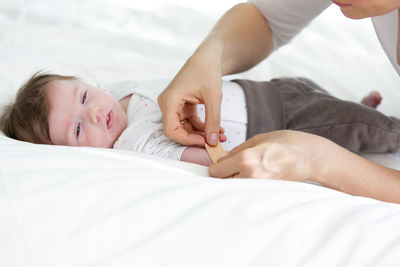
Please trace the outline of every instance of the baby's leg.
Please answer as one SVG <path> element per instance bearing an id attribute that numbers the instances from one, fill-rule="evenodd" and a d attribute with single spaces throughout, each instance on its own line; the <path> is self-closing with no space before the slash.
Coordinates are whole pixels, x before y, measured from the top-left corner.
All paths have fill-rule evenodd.
<path id="1" fill-rule="evenodd" d="M 317 85 L 297 80 L 297 82 L 289 81 L 280 84 L 279 91 L 282 97 L 285 113 L 286 125 L 287 129 L 297 130 L 311 133 L 325 137 L 342 146 L 354 152 L 392 152 L 400 149 L 400 120 L 396 118 L 387 116 L 370 107 L 352 102 L 340 100 L 321 91 Z"/>
<path id="2" fill-rule="evenodd" d="M 284 111 L 280 95 L 278 91 L 279 88 L 271 81 L 263 81 L 241 80 L 232 80 L 241 86 L 245 96 L 247 115 L 246 140 L 257 134 L 278 130 L 285 129 Z"/>

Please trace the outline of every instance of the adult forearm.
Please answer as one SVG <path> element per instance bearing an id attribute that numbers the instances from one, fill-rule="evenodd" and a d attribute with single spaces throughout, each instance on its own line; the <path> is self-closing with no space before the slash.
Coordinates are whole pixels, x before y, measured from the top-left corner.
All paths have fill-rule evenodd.
<path id="1" fill-rule="evenodd" d="M 235 6 L 222 16 L 205 40 L 200 45 L 193 56 L 194 57 L 198 56 L 204 59 L 204 55 L 212 60 L 219 59 L 221 63 L 221 70 L 223 75 L 241 72 L 246 70 L 254 66 L 268 56 L 273 49 L 272 35 L 266 19 L 264 17 L 255 6 L 249 3 L 243 3 Z"/>
<path id="2" fill-rule="evenodd" d="M 320 183 L 325 186 L 345 192 L 353 195 L 364 196 L 390 202 L 400 203 L 400 171 L 385 167 L 363 158 L 349 151 L 326 140 L 319 153 L 315 155 L 315 162 L 318 162 L 315 168 L 315 176 L 310 179 Z"/>
<path id="3" fill-rule="evenodd" d="M 226 178 L 230 177 L 241 178 L 278 179 L 302 182 L 306 180 L 313 181 L 330 188 L 354 195 L 369 197 L 389 202 L 400 203 L 400 171 L 388 168 L 367 160 L 359 156 L 323 137 L 298 131 L 280 130 L 257 135 L 236 147 L 222 160 L 216 164 L 211 164 L 209 170 L 210 174 L 215 177 Z"/>

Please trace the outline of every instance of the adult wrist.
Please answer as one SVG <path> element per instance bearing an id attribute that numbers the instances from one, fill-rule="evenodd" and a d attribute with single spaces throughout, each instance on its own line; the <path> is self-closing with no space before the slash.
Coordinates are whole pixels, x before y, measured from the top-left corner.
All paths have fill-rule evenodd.
<path id="1" fill-rule="evenodd" d="M 331 175 L 332 171 L 330 166 L 332 162 L 326 157 L 326 153 L 329 153 L 329 149 L 324 150 L 332 145 L 329 140 L 319 137 L 317 137 L 321 140 L 313 144 L 316 150 L 311 149 L 312 153 L 309 155 L 308 168 L 309 166 L 308 180 L 318 183 L 322 185 L 327 185 L 328 181 L 328 176 Z"/>

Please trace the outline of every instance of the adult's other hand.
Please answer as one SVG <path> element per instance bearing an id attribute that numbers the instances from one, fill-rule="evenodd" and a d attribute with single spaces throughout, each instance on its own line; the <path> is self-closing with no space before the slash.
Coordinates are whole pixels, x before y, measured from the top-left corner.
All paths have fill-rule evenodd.
<path id="1" fill-rule="evenodd" d="M 330 188 L 354 195 L 370 197 L 384 201 L 400 203 L 399 189 L 400 185 L 400 171 L 380 165 L 361 157 L 325 138 L 315 135 L 297 131 L 281 130 L 257 135 L 235 148 L 227 155 L 219 160 L 217 164 L 210 164 L 209 171 L 212 176 L 224 178 L 233 177 L 240 177 L 270 179 L 278 179 L 294 181 L 313 181 Z"/>
<path id="2" fill-rule="evenodd" d="M 232 177 L 251 178 L 278 179 L 300 181 L 309 180 L 312 176 L 311 167 L 317 154 L 324 142 L 330 142 L 323 138 L 313 135 L 301 132 L 282 130 L 257 135 L 236 147 L 227 155 L 219 160 L 217 164 L 211 164 L 209 170 L 210 174 L 215 177 L 226 178 Z M 318 146 L 314 150 L 313 146 Z"/>

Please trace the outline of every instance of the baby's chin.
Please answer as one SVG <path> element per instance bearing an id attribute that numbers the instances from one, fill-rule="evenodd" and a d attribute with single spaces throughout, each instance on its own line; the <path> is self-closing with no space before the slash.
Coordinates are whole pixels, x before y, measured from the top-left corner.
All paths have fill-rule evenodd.
<path id="1" fill-rule="evenodd" d="M 117 142 L 118 138 L 119 137 L 115 138 L 112 140 L 111 141 L 108 145 L 107 148 L 113 148 L 115 143 Z"/>
<path id="2" fill-rule="evenodd" d="M 108 148 L 113 148 L 115 143 L 116 143 L 119 138 L 123 132 L 127 127 L 127 123 L 125 123 L 121 128 L 121 129 L 117 135 L 112 142 L 111 146 Z"/>
<path id="3" fill-rule="evenodd" d="M 116 143 L 119 138 L 120 135 L 117 136 L 117 137 L 113 139 L 107 147 L 108 148 L 113 148 L 115 143 Z"/>
<path id="4" fill-rule="evenodd" d="M 103 138 L 103 140 L 95 145 L 95 147 L 102 148 L 113 148 L 116 141 L 118 140 L 119 136 L 115 137 L 116 136 L 107 136 Z"/>

